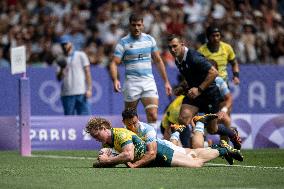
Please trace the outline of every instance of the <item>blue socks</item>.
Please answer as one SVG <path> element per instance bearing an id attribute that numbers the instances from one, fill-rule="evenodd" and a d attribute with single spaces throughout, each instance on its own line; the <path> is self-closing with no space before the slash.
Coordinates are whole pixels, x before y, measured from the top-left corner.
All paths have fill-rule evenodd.
<path id="1" fill-rule="evenodd" d="M 234 134 L 234 133 L 231 129 L 226 127 L 226 126 L 222 124 L 218 124 L 218 129 L 216 133 L 217 134 L 221 135 L 222 137 L 222 135 L 227 136 L 230 138 L 233 138 Z"/>

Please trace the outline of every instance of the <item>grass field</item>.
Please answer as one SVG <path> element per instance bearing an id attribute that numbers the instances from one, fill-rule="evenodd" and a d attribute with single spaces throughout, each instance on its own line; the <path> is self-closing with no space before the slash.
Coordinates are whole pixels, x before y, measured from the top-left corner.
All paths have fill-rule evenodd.
<path id="1" fill-rule="evenodd" d="M 43 151 L 33 152 L 33 157 L 21 157 L 18 152 L 12 151 L 0 151 L 0 188 L 11 189 L 17 188 L 22 189 L 44 188 L 49 189 L 55 188 L 66 189 L 90 188 L 103 189 L 112 189 L 116 188 L 121 189 L 125 188 L 144 189 L 163 189 L 190 188 L 203 189 L 207 188 L 214 189 L 232 188 L 236 189 L 245 188 L 261 188 L 265 189 L 270 188 L 284 188 L 284 150 L 274 149 L 268 150 L 244 150 L 245 161 L 241 163 L 237 162 L 232 166 L 227 166 L 225 161 L 219 158 L 211 162 L 204 167 L 199 169 L 177 168 L 151 168 L 131 169 L 123 167 L 98 169 L 91 168 L 92 163 L 96 157 L 97 152 L 91 151 Z"/>

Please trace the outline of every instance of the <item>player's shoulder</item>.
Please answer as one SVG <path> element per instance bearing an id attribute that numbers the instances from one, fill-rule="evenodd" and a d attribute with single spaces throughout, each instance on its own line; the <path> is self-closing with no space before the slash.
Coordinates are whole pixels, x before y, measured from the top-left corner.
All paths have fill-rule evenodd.
<path id="1" fill-rule="evenodd" d="M 83 51 L 81 50 L 75 50 L 74 52 L 74 56 L 78 56 L 85 55 L 87 54 Z"/>
<path id="2" fill-rule="evenodd" d="M 141 37 L 146 38 L 150 38 L 148 39 L 153 38 L 150 34 L 145 33 L 141 33 Z"/>
<path id="3" fill-rule="evenodd" d="M 226 42 L 222 41 L 220 41 L 220 46 L 224 47 L 225 48 L 232 48 L 230 44 Z"/>
<path id="4" fill-rule="evenodd" d="M 125 128 L 113 128 L 113 131 L 116 132 L 127 133 L 131 132 L 131 131 Z"/>
<path id="5" fill-rule="evenodd" d="M 147 131 L 145 132 L 150 131 L 155 129 L 150 125 L 148 123 L 142 122 L 140 120 L 139 124 L 140 124 L 141 131 L 145 131 L 143 132 Z"/>
<path id="6" fill-rule="evenodd" d="M 173 100 L 175 101 L 172 101 L 170 108 L 173 108 L 181 104 L 185 96 L 183 95 L 181 95 L 177 97 Z"/>
<path id="7" fill-rule="evenodd" d="M 218 75 L 215 79 L 216 84 L 217 83 L 221 83 L 225 82 L 223 78 L 219 76 Z"/>
<path id="8" fill-rule="evenodd" d="M 114 140 L 125 141 L 131 140 L 132 136 L 136 134 L 132 132 L 131 131 L 124 128 L 113 128 L 113 134 Z"/>
<path id="9" fill-rule="evenodd" d="M 207 44 L 206 43 L 202 45 L 198 48 L 199 53 L 200 52 L 203 52 L 206 48 L 207 50 Z"/>
<path id="10" fill-rule="evenodd" d="M 112 130 L 115 136 L 116 135 L 128 135 L 132 133 L 128 132 L 130 131 L 124 128 L 113 128 Z"/>
<path id="11" fill-rule="evenodd" d="M 153 38 L 150 34 L 142 33 L 141 34 L 142 40 L 147 41 L 155 41 L 154 36 Z"/>
<path id="12" fill-rule="evenodd" d="M 131 42 L 131 38 L 130 34 L 126 34 L 125 36 L 121 37 L 119 41 L 118 40 L 118 44 L 123 45 L 124 45 Z"/>

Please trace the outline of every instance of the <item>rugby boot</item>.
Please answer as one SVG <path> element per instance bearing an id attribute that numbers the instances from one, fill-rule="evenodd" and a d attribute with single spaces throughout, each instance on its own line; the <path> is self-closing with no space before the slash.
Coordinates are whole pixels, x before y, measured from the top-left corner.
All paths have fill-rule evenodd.
<path id="1" fill-rule="evenodd" d="M 221 155 L 222 159 L 224 159 L 231 165 L 233 165 L 234 161 L 234 159 L 227 153 L 223 154 L 225 155 Z M 213 149 L 217 149 L 220 153 L 219 149 L 224 147 L 221 147 L 221 145 L 215 144 L 214 144 L 210 147 Z"/>
<path id="2" fill-rule="evenodd" d="M 176 131 L 181 132 L 187 127 L 184 125 L 176 124 L 172 124 L 170 125 L 172 133 Z"/>
<path id="3" fill-rule="evenodd" d="M 233 127 L 231 129 L 233 130 L 234 134 L 235 135 L 231 138 L 230 139 L 230 140 L 232 143 L 235 149 L 239 150 L 241 149 L 242 141 L 241 139 L 238 131 L 237 128 Z"/>
<path id="4" fill-rule="evenodd" d="M 240 151 L 240 150 L 235 149 L 229 145 L 226 141 L 222 140 L 221 139 L 220 146 L 227 149 L 227 155 L 238 161 L 242 162 L 243 161 L 243 157 Z"/>
<path id="5" fill-rule="evenodd" d="M 218 118 L 217 114 L 206 114 L 202 116 L 194 116 L 193 119 L 194 123 L 199 122 L 205 123 L 204 124 L 209 122 L 210 121 L 215 119 Z"/>

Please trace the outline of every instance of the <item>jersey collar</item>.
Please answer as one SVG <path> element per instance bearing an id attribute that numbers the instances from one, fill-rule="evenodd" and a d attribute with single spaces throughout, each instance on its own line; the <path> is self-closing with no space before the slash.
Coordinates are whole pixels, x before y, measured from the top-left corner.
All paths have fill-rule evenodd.
<path id="1" fill-rule="evenodd" d="M 184 53 L 183 57 L 182 62 L 186 60 L 187 53 L 188 51 L 188 49 L 185 45 L 184 48 Z M 182 64 L 181 63 L 178 59 L 177 57 L 176 60 L 178 63 L 178 64 Z"/>

